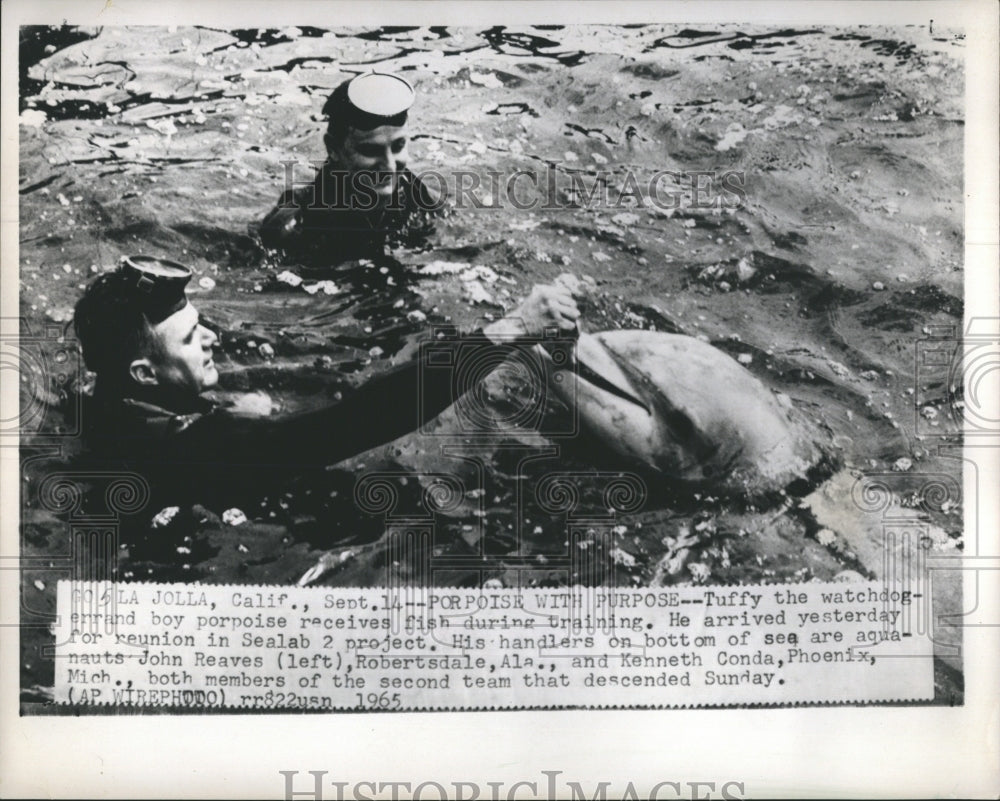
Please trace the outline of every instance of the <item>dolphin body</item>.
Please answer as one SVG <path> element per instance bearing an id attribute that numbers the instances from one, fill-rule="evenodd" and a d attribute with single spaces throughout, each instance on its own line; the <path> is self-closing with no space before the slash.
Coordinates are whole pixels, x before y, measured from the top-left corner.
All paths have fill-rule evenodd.
<path id="1" fill-rule="evenodd" d="M 726 494 L 754 497 L 777 493 L 827 460 L 831 453 L 786 397 L 770 390 L 738 362 L 710 345 L 688 336 L 641 330 L 619 330 L 593 334 L 581 333 L 576 346 L 576 362 L 587 367 L 585 371 L 547 361 L 549 385 L 561 400 L 577 411 L 580 424 L 630 464 L 682 484 Z M 604 380 L 595 383 L 585 377 L 595 372 Z M 621 391 L 614 392 L 597 384 L 613 385 Z M 625 399 L 630 395 L 642 403 Z"/>
<path id="2" fill-rule="evenodd" d="M 771 391 L 740 364 L 716 348 L 691 337 L 640 330 L 619 330 L 594 334 L 580 333 L 576 346 L 576 362 L 588 369 L 580 370 L 568 359 L 557 363 L 540 344 L 535 349 L 551 391 L 577 413 L 579 422 L 630 466 L 643 473 L 661 476 L 673 484 L 756 501 L 773 499 L 795 481 L 809 477 L 819 466 L 832 463 L 829 449 L 783 395 Z M 335 570 L 338 584 L 373 583 L 372 576 L 386 570 L 386 538 L 367 545 L 343 547 L 326 552 L 299 580 L 300 587 L 313 583 Z M 423 477 L 440 473 L 427 470 L 437 464 L 442 474 L 454 470 L 453 458 L 417 447 L 394 463 Z M 451 409 L 443 414 L 442 431 L 461 431 L 458 413 Z M 341 464 L 353 471 L 359 459 L 371 466 L 371 452 Z M 827 482 L 823 487 L 836 490 L 836 483 Z M 505 380 L 496 372 L 492 374 L 499 383 Z M 585 377 L 597 373 L 597 383 Z M 641 403 L 624 398 L 631 395 Z"/>

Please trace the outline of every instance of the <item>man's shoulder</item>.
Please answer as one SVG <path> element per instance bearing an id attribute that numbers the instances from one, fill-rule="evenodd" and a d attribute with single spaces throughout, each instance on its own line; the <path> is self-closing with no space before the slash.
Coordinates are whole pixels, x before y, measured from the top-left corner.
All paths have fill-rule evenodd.
<path id="1" fill-rule="evenodd" d="M 156 438 L 167 438 L 185 431 L 201 421 L 218 413 L 216 405 L 205 399 L 199 399 L 191 408 L 181 412 L 175 411 L 153 403 L 126 397 L 107 404 L 103 411 L 106 419 L 113 422 L 121 433 Z"/>
<path id="2" fill-rule="evenodd" d="M 265 247 L 276 249 L 286 246 L 287 242 L 300 233 L 301 223 L 300 213 L 298 207 L 283 205 L 280 201 L 264 218 L 257 228 L 257 232 Z"/>
<path id="3" fill-rule="evenodd" d="M 255 229 L 265 247 L 274 249 L 287 248 L 303 235 L 303 213 L 315 208 L 324 194 L 324 186 L 327 182 L 331 167 L 328 161 L 320 166 L 313 177 L 307 181 L 294 181 L 292 186 L 288 186 L 288 176 L 286 176 L 286 186 L 282 191 L 277 202 L 257 225 L 251 225 L 251 231 Z"/>
<path id="4" fill-rule="evenodd" d="M 207 407 L 180 414 L 157 405 L 130 398 L 90 398 L 82 410 L 85 416 L 84 435 L 85 447 L 80 457 L 81 463 L 101 468 L 126 466 L 146 472 L 167 468 L 175 448 L 186 449 L 188 440 L 183 432 L 195 432 L 194 427 L 214 413 Z"/>

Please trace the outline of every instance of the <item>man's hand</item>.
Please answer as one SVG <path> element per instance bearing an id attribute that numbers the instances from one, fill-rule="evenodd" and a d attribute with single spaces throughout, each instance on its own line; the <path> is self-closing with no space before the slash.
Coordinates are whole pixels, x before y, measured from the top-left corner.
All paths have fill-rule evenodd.
<path id="1" fill-rule="evenodd" d="M 522 303 L 503 319 L 492 324 L 484 329 L 484 333 L 496 342 L 527 337 L 542 338 L 546 332 L 555 329 L 565 334 L 575 331 L 580 314 L 573 292 L 566 287 L 554 285 L 536 285 Z"/>

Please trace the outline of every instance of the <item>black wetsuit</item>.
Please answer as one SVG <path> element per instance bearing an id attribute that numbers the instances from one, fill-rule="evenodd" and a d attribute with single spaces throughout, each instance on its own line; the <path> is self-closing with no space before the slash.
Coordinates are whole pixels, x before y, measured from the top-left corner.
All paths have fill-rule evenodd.
<path id="1" fill-rule="evenodd" d="M 327 161 L 310 184 L 288 189 L 282 194 L 276 207 L 269 212 L 260 225 L 259 234 L 264 247 L 283 251 L 289 260 L 314 266 L 335 265 L 348 260 L 377 257 L 383 254 L 387 245 L 413 247 L 423 243 L 434 230 L 434 218 L 442 212 L 443 204 L 413 173 L 405 169 L 398 175 L 396 196 L 390 201 L 372 209 L 374 197 L 353 196 L 346 190 L 351 176 L 334 162 Z"/>
<path id="2" fill-rule="evenodd" d="M 202 505 L 219 512 L 231 506 L 252 504 L 290 479 L 313 472 L 411 432 L 436 416 L 457 399 L 452 377 L 461 372 L 465 359 L 494 361 L 507 356 L 515 345 L 495 345 L 481 334 L 436 341 L 434 353 L 452 357 L 453 370 L 422 369 L 417 359 L 400 365 L 348 392 L 336 404 L 312 411 L 276 418 L 241 417 L 202 397 L 183 409 L 169 409 L 136 398 L 121 398 L 102 403 L 96 401 L 87 417 L 85 430 L 89 446 L 88 463 L 95 468 L 132 471 L 144 477 L 150 485 L 151 499 L 142 516 L 146 521 L 164 506 Z"/>

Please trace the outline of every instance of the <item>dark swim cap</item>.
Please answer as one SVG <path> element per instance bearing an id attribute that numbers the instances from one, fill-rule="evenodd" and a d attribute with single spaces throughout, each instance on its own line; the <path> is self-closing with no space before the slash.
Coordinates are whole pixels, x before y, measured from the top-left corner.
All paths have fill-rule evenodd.
<path id="1" fill-rule="evenodd" d="M 186 306 L 185 288 L 191 277 L 191 272 L 187 267 L 168 260 L 145 256 L 124 257 L 117 269 L 97 276 L 86 288 L 75 306 L 73 322 L 86 365 L 99 376 L 99 385 L 112 392 L 123 387 L 129 382 L 129 365 L 134 358 L 146 355 L 157 345 L 150 328 Z"/>
<path id="2" fill-rule="evenodd" d="M 118 271 L 125 279 L 127 284 L 135 290 L 134 297 L 139 300 L 139 305 L 147 319 L 153 324 L 160 322 L 184 307 L 187 302 L 185 289 L 192 276 L 191 270 L 185 266 L 169 260 L 155 257 L 139 255 L 124 257 Z"/>
<path id="3" fill-rule="evenodd" d="M 415 92 L 409 82 L 400 77 L 385 73 L 370 72 L 349 79 L 340 84 L 327 99 L 322 111 L 329 119 L 329 132 L 339 138 L 344 137 L 349 127 L 368 131 L 384 125 L 402 126 L 406 121 L 408 111 L 415 99 Z"/>

